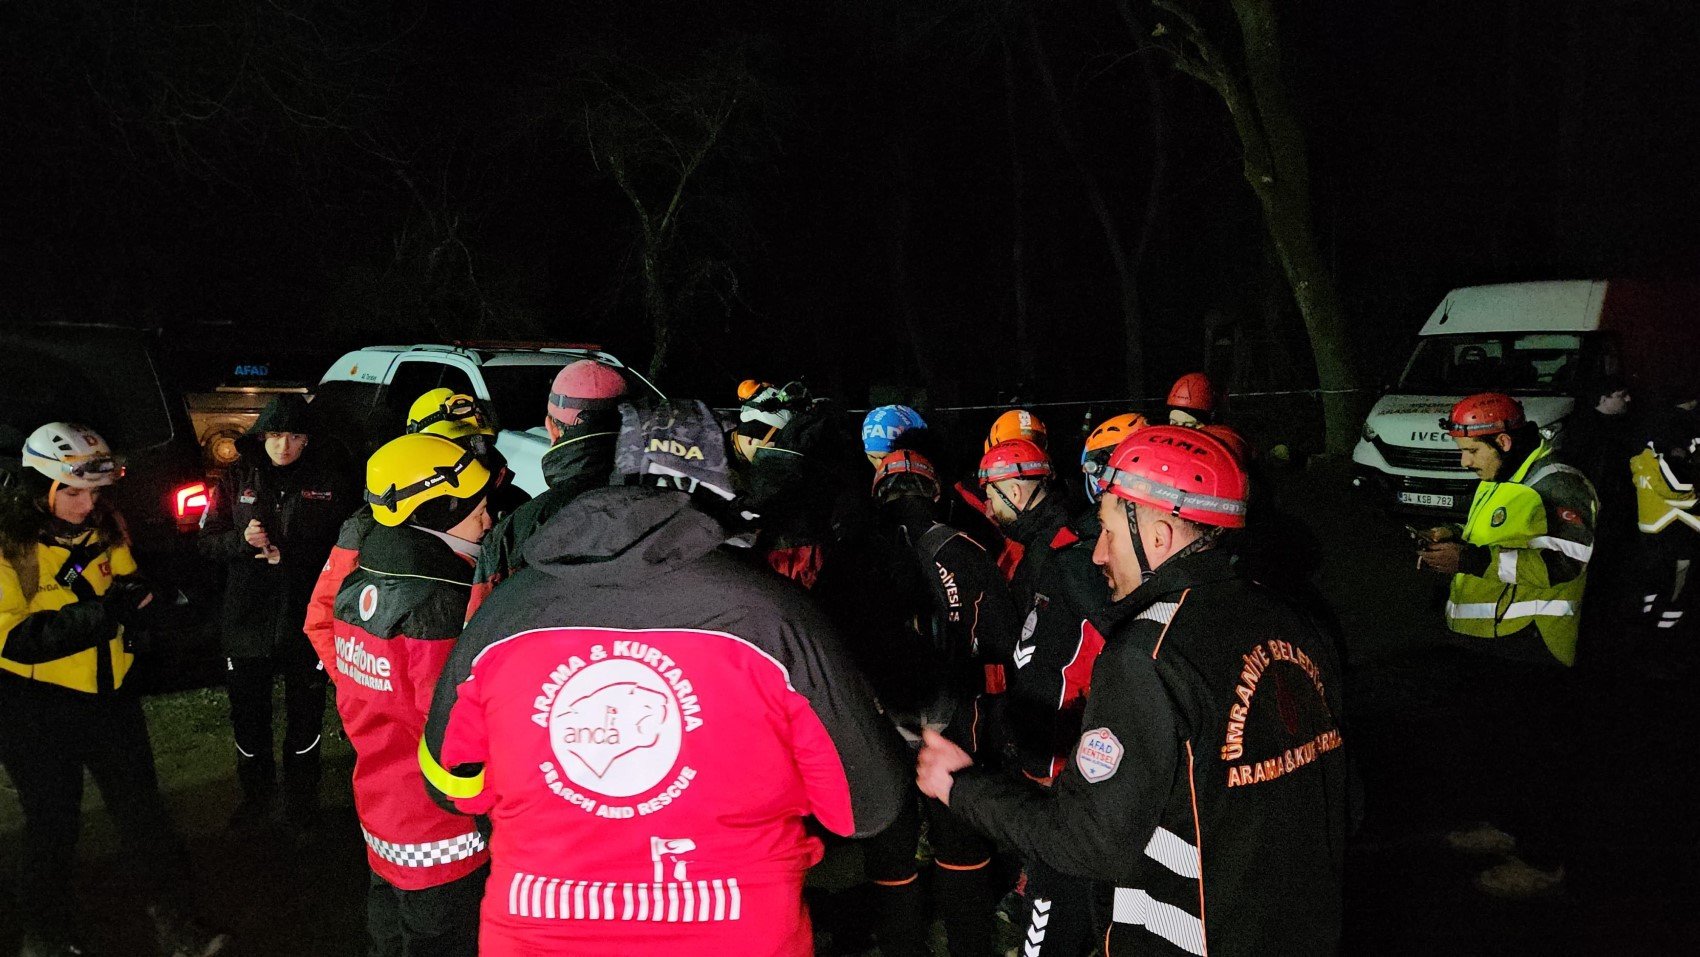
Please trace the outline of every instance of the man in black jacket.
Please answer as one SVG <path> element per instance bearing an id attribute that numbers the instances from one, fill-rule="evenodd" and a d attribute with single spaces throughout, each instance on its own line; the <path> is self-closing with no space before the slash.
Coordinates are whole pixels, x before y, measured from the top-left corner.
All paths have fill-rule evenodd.
<path id="1" fill-rule="evenodd" d="M 1138 431 L 1118 446 L 1103 474 L 1102 531 L 1094 559 L 1104 569 L 1112 597 L 1109 639 L 1094 671 L 1082 734 L 1056 786 L 1045 789 L 974 769 L 971 757 L 940 736 L 930 735 L 919 762 L 918 785 L 987 833 L 1060 871 L 1110 883 L 1107 953 L 1195 954 L 1225 955 L 1334 953 L 1340 944 L 1346 772 L 1339 729 L 1341 686 L 1332 641 L 1280 596 L 1238 576 L 1220 540 L 1222 529 L 1244 527 L 1246 497 L 1245 473 L 1221 440 L 1183 427 L 1159 426 Z"/>
<path id="2" fill-rule="evenodd" d="M 906 733 L 918 739 L 920 728 L 938 729 L 972 753 L 995 752 L 996 743 L 983 738 L 989 726 L 988 698 L 1001 691 L 1017 622 L 1000 572 L 985 551 L 965 534 L 935 519 L 941 487 L 931 462 L 919 452 L 902 448 L 885 456 L 876 470 L 873 490 L 890 550 L 879 558 L 893 580 L 881 600 L 906 621 L 903 647 L 890 649 L 888 671 L 906 675 L 907 701 L 882 696 L 884 704 Z M 888 957 L 924 957 L 929 953 L 925 901 L 915 862 L 920 820 L 924 816 L 935 866 L 932 883 L 951 955 L 982 957 L 992 950 L 994 892 L 991 844 L 936 800 L 926 799 L 918 816 L 912 798 L 895 825 L 863 844 L 864 867 L 874 891 L 873 921 L 881 952 Z"/>
<path id="3" fill-rule="evenodd" d="M 271 703 L 273 677 L 281 673 L 285 687 L 286 730 L 282 747 L 286 814 L 292 825 L 309 826 L 316 820 L 326 676 L 303 632 L 304 614 L 315 582 L 337 537 L 338 526 L 360 503 L 353 478 L 339 461 L 310 447 L 309 405 L 297 395 L 275 397 L 238 444 L 243 456 L 225 475 L 202 521 L 199 546 L 203 555 L 225 564 L 227 581 L 222 620 L 222 638 L 242 800 L 231 823 L 242 826 L 264 823 L 274 810 L 276 789 Z"/>
<path id="4" fill-rule="evenodd" d="M 979 474 L 993 518 L 1022 552 L 1009 584 L 1019 624 L 1006 661 L 1008 685 L 994 721 L 1008 768 L 1027 779 L 1049 787 L 1061 772 L 1079 733 L 1094 664 L 1105 642 L 1094 617 L 1107 604 L 1103 583 L 1091 560 L 1092 542 L 1083 541 L 1053 485 L 1049 455 L 1029 441 L 1016 439 L 990 448 L 982 460 Z M 1090 883 L 1052 868 L 1041 858 L 1026 857 L 1021 889 L 1028 906 L 1023 948 L 1033 955 L 1084 957 L 1096 944 Z"/>
<path id="5" fill-rule="evenodd" d="M 548 488 L 500 520 L 485 538 L 474 574 L 471 598 L 466 614 L 469 619 L 497 584 L 524 567 L 523 547 L 527 540 L 564 506 L 581 493 L 607 485 L 614 461 L 614 446 L 619 427 L 618 404 L 628 389 L 624 376 L 612 366 L 586 359 L 568 364 L 556 374 L 548 400 L 545 425 L 552 443 L 540 462 Z"/>

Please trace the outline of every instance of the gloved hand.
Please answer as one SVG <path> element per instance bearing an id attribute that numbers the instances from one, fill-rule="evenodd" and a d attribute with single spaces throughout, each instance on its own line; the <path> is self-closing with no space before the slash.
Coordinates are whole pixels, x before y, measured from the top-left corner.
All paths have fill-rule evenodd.
<path id="1" fill-rule="evenodd" d="M 144 626 L 167 604 L 154 585 L 146 579 L 138 575 L 116 577 L 103 598 L 108 611 L 114 619 L 128 628 Z"/>

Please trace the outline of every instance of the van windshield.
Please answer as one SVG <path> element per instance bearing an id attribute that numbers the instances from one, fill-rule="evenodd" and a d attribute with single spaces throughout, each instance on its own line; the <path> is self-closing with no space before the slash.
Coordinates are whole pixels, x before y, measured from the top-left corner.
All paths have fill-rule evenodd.
<path id="1" fill-rule="evenodd" d="M 1581 370 L 1584 335 L 1573 333 L 1528 332 L 1524 333 L 1478 333 L 1422 337 L 1396 385 L 1396 391 L 1407 394 L 1464 395 L 1485 391 L 1562 394 L 1572 392 Z"/>

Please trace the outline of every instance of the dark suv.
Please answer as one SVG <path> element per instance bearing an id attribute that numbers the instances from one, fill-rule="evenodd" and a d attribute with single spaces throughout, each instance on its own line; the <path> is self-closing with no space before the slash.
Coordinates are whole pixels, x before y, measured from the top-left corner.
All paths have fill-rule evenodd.
<path id="1" fill-rule="evenodd" d="M 160 337 L 154 332 L 108 325 L 50 324 L 0 330 L 0 381 L 6 384 L 7 401 L 0 405 L 0 457 L 15 463 L 25 436 L 51 420 L 85 424 L 100 433 L 124 462 L 128 473 L 110 492 L 128 524 L 138 565 L 147 576 L 182 590 L 192 602 L 189 627 L 179 636 L 158 635 L 153 652 L 138 661 L 140 683 L 150 687 L 194 685 L 216 678 L 220 665 L 210 621 L 215 618 L 218 582 L 196 553 L 195 540 L 209 490 L 200 453 L 181 396 L 156 362 Z"/>

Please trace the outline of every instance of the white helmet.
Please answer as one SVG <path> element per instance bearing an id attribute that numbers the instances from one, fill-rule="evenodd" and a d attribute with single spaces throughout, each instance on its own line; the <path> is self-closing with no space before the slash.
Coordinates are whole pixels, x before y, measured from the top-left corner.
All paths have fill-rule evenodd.
<path id="1" fill-rule="evenodd" d="M 36 471 L 51 480 L 70 487 L 89 488 L 109 486 L 123 476 L 125 470 L 117 461 L 107 443 L 99 434 L 84 426 L 65 422 L 54 422 L 38 427 L 25 441 L 21 456 L 23 465 Z"/>

